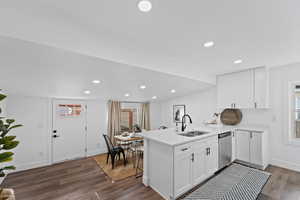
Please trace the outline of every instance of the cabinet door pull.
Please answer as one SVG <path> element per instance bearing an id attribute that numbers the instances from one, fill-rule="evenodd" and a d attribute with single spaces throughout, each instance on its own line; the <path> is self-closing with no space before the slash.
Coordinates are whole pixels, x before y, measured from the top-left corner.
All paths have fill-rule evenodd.
<path id="1" fill-rule="evenodd" d="M 253 136 L 253 133 L 251 131 L 250 133 L 250 137 L 252 140 Z"/>
<path id="2" fill-rule="evenodd" d="M 194 153 L 192 153 L 192 159 L 191 159 L 193 163 L 194 161 Z"/>
<path id="3" fill-rule="evenodd" d="M 257 108 L 257 102 L 255 102 L 254 105 L 255 108 Z"/>
<path id="4" fill-rule="evenodd" d="M 206 148 L 206 154 L 208 157 L 209 153 L 209 148 Z"/>
<path id="5" fill-rule="evenodd" d="M 185 151 L 189 149 L 188 148 L 185 148 L 181 149 L 181 151 Z"/>

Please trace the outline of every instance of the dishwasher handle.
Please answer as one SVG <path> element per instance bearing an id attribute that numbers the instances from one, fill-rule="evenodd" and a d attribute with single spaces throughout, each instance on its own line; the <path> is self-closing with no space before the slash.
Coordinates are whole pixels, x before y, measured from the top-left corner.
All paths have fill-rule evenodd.
<path id="1" fill-rule="evenodd" d="M 226 137 L 231 136 L 231 132 L 230 131 L 228 132 L 222 133 L 218 135 L 219 140 L 221 138 L 222 138 Z"/>

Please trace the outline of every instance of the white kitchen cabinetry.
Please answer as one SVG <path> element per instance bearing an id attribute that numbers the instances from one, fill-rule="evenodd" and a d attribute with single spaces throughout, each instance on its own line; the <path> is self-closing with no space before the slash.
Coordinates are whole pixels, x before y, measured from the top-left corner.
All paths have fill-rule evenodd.
<path id="1" fill-rule="evenodd" d="M 206 160 L 206 174 L 209 176 L 213 175 L 218 169 L 218 142 L 216 142 L 213 140 L 209 141 L 208 142 L 208 148 L 206 148 L 206 150 L 205 154 L 207 155 Z"/>
<path id="2" fill-rule="evenodd" d="M 217 84 L 218 90 L 218 106 L 221 108 L 240 108 L 249 107 L 251 104 L 253 100 L 253 95 L 252 90 L 253 86 L 252 79 L 252 74 L 250 70 L 246 70 L 241 72 L 228 74 L 220 76 L 218 76 Z"/>
<path id="3" fill-rule="evenodd" d="M 236 131 L 236 156 L 238 160 L 247 161 L 245 162 L 250 162 L 250 133 L 246 131 Z"/>
<path id="4" fill-rule="evenodd" d="M 174 171 L 176 171 L 176 173 L 174 173 L 174 179 L 177 180 L 181 180 L 179 181 L 175 181 L 174 188 L 177 194 L 182 193 L 186 191 L 190 188 L 192 187 L 192 173 L 191 175 L 192 167 L 192 161 L 191 163 L 192 156 L 192 152 L 190 147 L 184 147 L 186 146 L 182 147 L 175 153 L 176 156 L 174 160 Z"/>
<path id="5" fill-rule="evenodd" d="M 250 162 L 256 165 L 262 165 L 263 161 L 262 144 L 262 133 L 256 132 L 250 132 Z"/>
<path id="6" fill-rule="evenodd" d="M 197 184 L 201 182 L 206 178 L 207 174 L 207 168 L 204 163 L 206 162 L 208 158 L 207 159 L 206 143 L 204 142 L 199 142 L 193 145 L 193 152 L 194 150 L 192 157 L 193 160 L 192 177 L 193 175 L 192 179 L 193 185 Z"/>
<path id="7" fill-rule="evenodd" d="M 192 144 L 182 145 L 175 148 L 174 159 L 174 189 L 175 197 L 177 197 L 188 191 L 188 190 L 202 182 L 216 172 L 218 168 L 218 139 L 219 138 L 215 137 L 210 138 L 194 142 Z"/>
<path id="8" fill-rule="evenodd" d="M 269 106 L 269 94 L 268 90 L 269 86 L 269 79 L 267 71 L 268 70 L 264 67 L 259 67 L 261 68 L 256 68 L 253 70 L 254 82 L 254 108 L 268 108 Z"/>
<path id="9" fill-rule="evenodd" d="M 227 74 L 221 75 L 217 77 L 217 94 L 218 108 L 222 109 L 227 108 L 266 108 L 268 105 L 268 80 L 267 71 L 265 67 L 257 68 L 238 72 Z"/>
<path id="10" fill-rule="evenodd" d="M 267 131 L 261 131 L 263 132 L 248 130 L 237 130 L 236 132 L 235 130 L 236 140 L 236 159 L 239 161 L 243 162 L 248 163 L 256 167 L 264 169 L 267 167 L 268 163 L 268 159 L 267 150 L 268 144 L 267 135 L 268 135 Z"/>

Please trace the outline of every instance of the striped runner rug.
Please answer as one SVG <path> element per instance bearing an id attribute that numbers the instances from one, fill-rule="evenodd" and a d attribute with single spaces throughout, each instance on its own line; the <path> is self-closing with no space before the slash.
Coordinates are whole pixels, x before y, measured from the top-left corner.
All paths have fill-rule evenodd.
<path id="1" fill-rule="evenodd" d="M 194 191 L 183 199 L 186 200 L 255 200 L 259 195 L 271 174 L 267 172 L 255 169 L 238 164 L 235 163 L 225 169 L 202 186 Z"/>

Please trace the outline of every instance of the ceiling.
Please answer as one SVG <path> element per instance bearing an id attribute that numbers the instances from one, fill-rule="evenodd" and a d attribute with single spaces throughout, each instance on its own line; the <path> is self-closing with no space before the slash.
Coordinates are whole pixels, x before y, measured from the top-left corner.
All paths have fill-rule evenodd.
<path id="1" fill-rule="evenodd" d="M 127 65 L 87 56 L 55 48 L 20 40 L 0 36 L 0 69 L 1 73 L 0 84 L 5 93 L 12 94 L 30 96 L 55 97 L 60 98 L 78 98 L 101 99 L 105 100 L 112 99 L 126 101 L 158 101 L 184 95 L 210 87 L 212 85 L 203 82 L 186 78 L 141 68 L 134 67 Z M 100 80 L 101 84 L 95 84 L 91 82 L 94 80 Z M 143 90 L 138 87 L 144 84 L 147 88 Z M 88 95 L 83 92 L 89 89 L 92 93 Z M 152 100 L 152 96 L 157 96 L 157 100 Z M 171 93 L 172 88 L 176 90 L 176 93 Z M 123 96 L 127 93 L 131 95 L 128 97 Z"/>
<path id="2" fill-rule="evenodd" d="M 142 13 L 137 8 L 137 0 L 42 0 L 28 0 L 24 1 L 10 0 L 0 0 L 0 35 L 18 38 L 64 49 L 91 56 L 175 75 L 178 75 L 209 83 L 215 83 L 215 75 L 258 66 L 275 66 L 299 61 L 300 43 L 300 0 L 228 0 L 224 1 L 216 0 L 151 0 L 153 7 L 152 11 L 148 13 Z M 203 43 L 207 41 L 215 41 L 215 46 L 211 48 L 204 48 Z M 242 59 L 244 63 L 236 65 L 232 64 L 235 59 Z"/>

